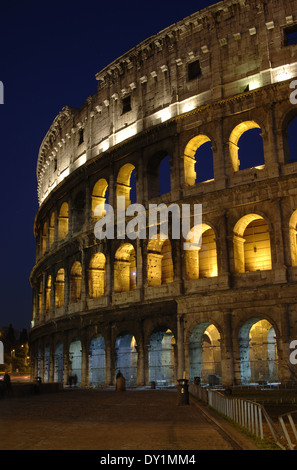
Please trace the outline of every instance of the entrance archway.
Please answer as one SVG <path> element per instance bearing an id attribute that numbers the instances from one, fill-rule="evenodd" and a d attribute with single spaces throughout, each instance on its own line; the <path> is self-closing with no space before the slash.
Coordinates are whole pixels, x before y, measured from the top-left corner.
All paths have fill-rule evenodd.
<path id="1" fill-rule="evenodd" d="M 103 386 L 105 383 L 105 342 L 103 337 L 100 333 L 92 339 L 90 344 L 89 367 L 89 385 L 94 387 Z"/>
<path id="2" fill-rule="evenodd" d="M 217 328 L 212 324 L 208 322 L 204 322 L 195 326 L 191 334 L 189 343 L 190 363 L 190 380 L 193 381 L 195 377 L 199 377 L 202 383 L 216 382 L 220 382 L 222 373 L 221 368 L 221 355 L 220 334 Z"/>
<path id="3" fill-rule="evenodd" d="M 127 386 L 136 386 L 137 376 L 137 367 L 138 355 L 136 347 L 136 342 L 135 338 L 132 334 L 128 333 L 124 333 L 117 337 L 115 344 L 116 358 L 116 375 L 120 371 L 125 378 Z"/>
<path id="4" fill-rule="evenodd" d="M 77 377 L 77 384 L 78 386 L 81 382 L 81 368 L 82 350 L 81 341 L 77 340 L 75 340 L 71 342 L 69 350 L 69 357 L 70 363 L 69 374 L 72 376 L 76 375 Z"/>
<path id="5" fill-rule="evenodd" d="M 174 363 L 175 365 L 174 354 L 175 339 L 171 330 L 167 329 L 162 329 L 152 333 L 150 340 L 148 351 L 149 351 L 149 381 L 154 382 L 158 385 L 168 386 L 174 384 L 175 378 L 175 372 Z"/>
<path id="6" fill-rule="evenodd" d="M 62 343 L 58 343 L 55 348 L 54 357 L 54 382 L 59 382 L 63 383 L 63 345 Z"/>
<path id="7" fill-rule="evenodd" d="M 239 335 L 240 367 L 241 365 L 241 380 L 242 384 L 246 384 L 264 382 L 278 382 L 278 361 L 275 334 L 275 330 L 268 320 L 257 318 L 252 318 L 243 325 L 240 330 Z"/>

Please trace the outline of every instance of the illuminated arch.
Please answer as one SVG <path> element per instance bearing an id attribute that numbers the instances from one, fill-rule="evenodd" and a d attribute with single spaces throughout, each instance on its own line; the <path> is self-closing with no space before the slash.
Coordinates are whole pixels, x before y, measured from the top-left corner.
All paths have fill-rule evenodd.
<path id="1" fill-rule="evenodd" d="M 132 244 L 128 243 L 123 243 L 118 249 L 115 254 L 114 267 L 114 289 L 116 292 L 120 292 L 132 290 L 136 288 L 136 280 L 137 276 L 136 265 L 136 259 L 135 250 Z"/>
<path id="2" fill-rule="evenodd" d="M 51 292 L 52 284 L 51 275 L 49 275 L 47 279 L 46 286 L 46 311 L 48 312 L 51 308 Z"/>
<path id="3" fill-rule="evenodd" d="M 209 322 L 203 322 L 196 325 L 192 330 L 189 342 L 190 362 L 190 380 L 193 381 L 195 377 L 199 377 L 202 383 L 209 383 L 210 376 L 214 375 L 221 380 L 222 371 L 221 368 L 221 339 L 220 334 L 216 326 Z"/>
<path id="4" fill-rule="evenodd" d="M 61 206 L 59 213 L 58 220 L 58 240 L 60 241 L 64 239 L 67 235 L 68 234 L 69 222 L 69 212 L 68 203 L 64 202 Z"/>
<path id="5" fill-rule="evenodd" d="M 108 184 L 105 178 L 100 178 L 96 183 L 93 188 L 92 195 L 92 217 L 95 217 L 95 210 L 97 206 L 101 206 L 103 211 L 106 200 L 107 198 Z M 105 214 L 105 212 L 102 212 L 102 218 Z"/>
<path id="6" fill-rule="evenodd" d="M 235 172 L 241 169 L 245 169 L 241 165 L 239 155 L 240 146 L 239 148 L 239 142 L 242 136 L 248 131 L 257 129 L 261 130 L 259 124 L 252 120 L 250 121 L 246 121 L 242 122 L 235 127 L 232 131 L 229 138 L 229 151 L 231 162 L 232 167 Z M 263 159 L 259 160 L 257 164 L 253 165 L 252 163 L 249 167 L 256 166 L 264 164 L 264 156 Z M 259 151 L 261 150 L 261 154 L 263 155 L 263 146 Z M 262 140 L 261 143 L 263 145 Z M 253 155 L 250 156 L 253 157 Z"/>
<path id="7" fill-rule="evenodd" d="M 240 368 L 241 372 L 241 381 L 243 384 L 254 383 L 261 381 L 274 382 L 278 381 L 278 356 L 276 338 L 276 333 L 270 322 L 262 318 L 251 318 L 240 328 L 239 335 Z"/>
<path id="8" fill-rule="evenodd" d="M 163 284 L 167 284 L 173 282 L 174 275 L 173 268 L 172 254 L 171 243 L 169 239 L 163 239 L 158 236 L 158 238 L 149 240 L 147 248 L 147 281 L 149 286 L 155 286 Z"/>
<path id="9" fill-rule="evenodd" d="M 244 216 L 235 225 L 233 233 L 234 255 L 235 272 L 241 273 L 249 271 L 267 270 L 271 270 L 271 250 L 269 228 L 264 218 L 258 214 L 251 213 Z"/>
<path id="10" fill-rule="evenodd" d="M 57 273 L 55 283 L 55 305 L 56 307 L 60 307 L 64 305 L 65 281 L 65 270 L 62 268 L 60 268 Z"/>
<path id="11" fill-rule="evenodd" d="M 70 274 L 70 302 L 76 302 L 80 300 L 81 296 L 82 271 L 81 263 L 77 261 L 73 263 Z"/>
<path id="12" fill-rule="evenodd" d="M 184 153 L 184 166 L 185 184 L 191 186 L 195 185 L 196 182 L 200 182 L 213 179 L 213 156 L 208 154 L 205 158 L 200 161 L 199 156 L 199 151 L 201 151 L 203 147 L 207 146 L 211 148 L 211 141 L 209 137 L 205 135 L 201 134 L 196 136 L 189 141 L 185 148 Z M 206 165 L 206 178 L 200 178 L 199 175 L 200 170 L 199 169 L 201 163 L 201 168 Z"/>
<path id="13" fill-rule="evenodd" d="M 203 223 L 201 228 L 202 234 L 201 247 L 196 250 L 185 250 L 186 262 L 186 275 L 188 280 L 190 280 L 207 277 L 214 277 L 218 275 L 217 252 L 215 233 L 212 227 L 204 223 Z M 187 237 L 187 241 L 191 241 L 195 227 L 193 227 Z"/>
<path id="14" fill-rule="evenodd" d="M 106 270 L 105 272 L 106 264 L 106 259 L 104 253 L 99 252 L 94 254 L 90 261 L 89 268 L 89 296 L 92 298 L 99 298 L 105 294 L 106 290 Z"/>
<path id="15" fill-rule="evenodd" d="M 125 198 L 125 208 L 127 208 L 131 203 L 131 194 L 132 184 L 131 186 L 132 180 L 131 182 L 132 172 L 136 171 L 135 170 L 135 166 L 130 163 L 126 163 L 128 164 L 123 165 L 120 169 L 117 176 L 116 187 L 116 193 L 117 197 L 121 196 Z"/>

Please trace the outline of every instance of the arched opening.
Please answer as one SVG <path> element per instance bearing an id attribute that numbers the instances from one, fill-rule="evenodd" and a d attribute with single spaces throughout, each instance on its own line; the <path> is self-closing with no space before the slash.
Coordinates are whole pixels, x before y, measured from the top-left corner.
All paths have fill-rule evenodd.
<path id="1" fill-rule="evenodd" d="M 82 228 L 84 223 L 85 215 L 85 195 L 84 191 L 79 191 L 75 198 L 73 202 L 72 221 L 73 232 L 79 232 Z"/>
<path id="2" fill-rule="evenodd" d="M 131 163 L 127 163 L 119 170 L 117 178 L 116 187 L 116 193 L 117 197 L 125 197 L 125 209 L 132 203 L 136 202 L 136 186 L 135 167 Z"/>
<path id="3" fill-rule="evenodd" d="M 119 335 L 115 342 L 116 362 L 116 374 L 120 371 L 125 378 L 127 386 L 135 386 L 137 381 L 137 364 L 138 358 L 137 347 L 135 338 L 132 334 L 128 333 L 124 333 Z"/>
<path id="4" fill-rule="evenodd" d="M 221 382 L 221 377 L 222 373 L 221 366 L 221 345 L 220 334 L 217 328 L 212 324 L 208 322 L 204 322 L 195 326 L 191 334 L 189 343 L 190 361 L 190 380 L 193 381 L 196 376 L 200 378 L 201 383 L 217 384 Z"/>
<path id="5" fill-rule="evenodd" d="M 39 285 L 37 297 L 37 310 L 38 316 L 41 316 L 42 312 L 42 304 L 43 288 L 43 284 L 42 280 L 40 280 Z"/>
<path id="6" fill-rule="evenodd" d="M 89 358 L 89 384 L 94 387 L 104 386 L 105 382 L 105 342 L 103 336 L 100 334 L 92 338 L 90 345 Z"/>
<path id="7" fill-rule="evenodd" d="M 165 152 L 159 152 L 149 159 L 147 167 L 148 196 L 148 199 L 156 198 L 171 191 L 171 178 L 170 159 L 169 155 Z"/>
<path id="8" fill-rule="evenodd" d="M 234 254 L 235 272 L 241 273 L 249 271 L 270 270 L 272 266 L 271 263 L 271 250 L 269 228 L 264 218 L 257 214 L 248 214 L 240 219 L 236 224 L 234 228 L 233 240 L 234 244 Z"/>
<path id="9" fill-rule="evenodd" d="M 114 288 L 115 292 L 122 292 L 132 290 L 136 288 L 137 280 L 136 261 L 136 257 L 135 250 L 132 244 L 128 243 L 123 243 L 118 249 L 115 254 L 114 269 Z"/>
<path id="10" fill-rule="evenodd" d="M 60 241 L 64 239 L 67 235 L 68 233 L 68 219 L 69 215 L 68 212 L 68 203 L 64 202 L 61 207 L 60 210 L 58 218 L 58 240 Z"/>
<path id="11" fill-rule="evenodd" d="M 103 253 L 97 252 L 99 253 L 94 254 L 90 261 L 89 268 L 89 296 L 92 298 L 99 298 L 105 294 L 106 290 L 106 272 L 105 268 L 106 264 L 106 259 Z"/>
<path id="12" fill-rule="evenodd" d="M 215 235 L 214 231 L 208 224 L 202 224 L 202 234 L 201 247 L 196 250 L 186 250 L 186 271 L 187 279 L 190 280 L 209 277 L 214 277 L 218 275 L 217 254 Z M 193 227 L 190 232 L 186 241 L 190 242 L 193 237 L 195 227 Z"/>
<path id="13" fill-rule="evenodd" d="M 291 262 L 292 266 L 297 266 L 297 210 L 295 210 L 290 218 L 289 227 L 290 246 L 291 258 Z"/>
<path id="14" fill-rule="evenodd" d="M 46 297 L 46 312 L 48 312 L 50 310 L 51 306 L 51 283 L 52 285 L 51 279 L 51 275 L 49 275 L 47 279 L 46 286 L 46 293 L 45 291 Z"/>
<path id="15" fill-rule="evenodd" d="M 53 244 L 55 240 L 55 214 L 54 211 L 51 215 L 50 219 L 49 230 L 49 246 L 50 248 Z"/>
<path id="16" fill-rule="evenodd" d="M 263 143 L 260 126 L 254 121 L 244 121 L 236 126 L 231 133 L 229 140 L 229 149 L 232 167 L 233 167 L 234 171 L 242 170 L 247 168 L 260 167 L 265 164 Z"/>
<path id="17" fill-rule="evenodd" d="M 43 364 L 44 372 L 44 382 L 49 382 L 50 363 L 50 348 L 48 344 L 45 345 L 44 354 L 44 360 Z"/>
<path id="18" fill-rule="evenodd" d="M 42 234 L 42 256 L 47 250 L 47 223 L 46 221 L 43 225 Z"/>
<path id="19" fill-rule="evenodd" d="M 149 286 L 155 286 L 163 284 L 167 284 L 173 282 L 174 278 L 172 255 L 171 243 L 169 239 L 161 239 L 158 235 L 158 239 L 150 239 L 148 243 L 147 252 L 147 281 Z"/>
<path id="20" fill-rule="evenodd" d="M 184 153 L 184 162 L 185 184 L 191 186 L 201 182 L 205 182 L 213 179 L 214 177 L 213 156 L 212 145 L 210 140 L 208 136 L 204 135 L 198 135 L 191 139 L 186 146 Z"/>
<path id="21" fill-rule="evenodd" d="M 77 261 L 73 263 L 70 274 L 70 302 L 77 302 L 80 300 L 81 296 L 82 271 L 81 263 Z"/>
<path id="22" fill-rule="evenodd" d="M 284 146 L 284 153 L 285 163 L 292 163 L 297 161 L 297 118 L 296 113 L 290 115 L 286 121 L 285 128 L 283 132 Z"/>
<path id="23" fill-rule="evenodd" d="M 149 381 L 155 383 L 160 386 L 166 386 L 173 385 L 175 381 L 175 339 L 171 330 L 163 328 L 152 333 L 148 347 L 149 355 Z"/>
<path id="24" fill-rule="evenodd" d="M 55 306 L 58 307 L 62 307 L 64 304 L 65 281 L 65 272 L 63 268 L 60 268 L 57 273 L 56 277 L 55 286 Z"/>
<path id="25" fill-rule="evenodd" d="M 266 320 L 258 318 L 252 318 L 243 325 L 240 330 L 239 335 L 240 367 L 241 365 L 241 380 L 242 384 L 246 384 L 264 382 L 278 382 L 278 358 L 275 335 L 275 331 L 272 325 Z"/>
<path id="26" fill-rule="evenodd" d="M 63 345 L 60 341 L 55 347 L 54 356 L 54 382 L 58 382 L 63 383 Z"/>
<path id="27" fill-rule="evenodd" d="M 76 376 L 77 378 L 77 385 L 80 385 L 81 381 L 81 364 L 82 354 L 81 345 L 81 341 L 77 340 L 73 340 L 70 345 L 69 350 L 69 376 L 73 376 L 72 377 Z"/>
<path id="28" fill-rule="evenodd" d="M 105 204 L 108 204 L 108 184 L 106 180 L 107 179 L 101 178 L 96 183 L 93 188 L 92 195 L 92 215 L 93 219 L 95 217 L 99 219 L 105 215 L 106 213 L 105 209 Z M 101 211 L 102 211 L 102 216 L 100 217 L 95 216 L 95 210 L 97 206 L 99 206 Z"/>

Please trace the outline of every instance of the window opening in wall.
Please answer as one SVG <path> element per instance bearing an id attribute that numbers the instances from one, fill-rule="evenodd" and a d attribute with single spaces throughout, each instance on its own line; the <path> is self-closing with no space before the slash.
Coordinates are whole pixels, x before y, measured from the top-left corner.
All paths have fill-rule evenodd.
<path id="1" fill-rule="evenodd" d="M 159 195 L 162 195 L 167 193 L 170 192 L 171 187 L 170 182 L 170 158 L 168 155 L 160 161 L 159 172 L 159 189 L 160 187 Z"/>
<path id="2" fill-rule="evenodd" d="M 287 140 L 288 154 L 287 159 L 286 159 L 288 163 L 296 162 L 297 160 L 297 117 L 295 117 L 291 122 L 287 129 Z"/>
<path id="3" fill-rule="evenodd" d="M 79 140 L 78 145 L 81 145 L 84 141 L 84 131 L 85 130 L 81 129 L 79 131 Z"/>
<path id="4" fill-rule="evenodd" d="M 196 60 L 188 64 L 188 80 L 190 81 L 200 77 L 201 76 L 201 72 L 200 61 L 198 60 Z"/>
<path id="5" fill-rule="evenodd" d="M 170 156 L 165 152 L 160 151 L 149 160 L 147 168 L 148 182 L 148 198 L 151 199 L 162 195 L 170 192 L 171 188 L 171 177 L 170 160 Z"/>
<path id="6" fill-rule="evenodd" d="M 294 25 L 294 26 L 287 28 L 284 29 L 284 45 L 287 46 L 297 44 L 297 24 Z"/>
<path id="7" fill-rule="evenodd" d="M 197 150 L 195 154 L 195 159 L 196 161 L 195 166 L 196 176 L 195 183 L 205 182 L 214 178 L 213 157 L 212 144 L 210 140 L 201 145 Z"/>
<path id="8" fill-rule="evenodd" d="M 131 174 L 130 179 L 130 188 L 131 186 L 130 194 L 130 198 L 131 204 L 135 204 L 137 202 L 136 199 L 136 169 L 134 168 Z"/>
<path id="9" fill-rule="evenodd" d="M 222 371 L 221 362 L 221 340 L 220 333 L 214 325 L 207 322 L 202 322 L 194 327 L 191 334 L 189 343 L 190 361 L 190 378 L 191 382 L 198 378 L 205 384 L 215 382 L 214 384 L 217 384 L 221 382 Z"/>
<path id="10" fill-rule="evenodd" d="M 127 96 L 122 99 L 122 114 L 124 114 L 130 111 L 131 111 L 131 96 Z"/>
<path id="11" fill-rule="evenodd" d="M 254 128 L 248 130 L 242 134 L 238 141 L 238 146 L 239 170 L 261 166 L 265 164 L 263 142 L 261 134 L 262 130 L 258 128 Z"/>

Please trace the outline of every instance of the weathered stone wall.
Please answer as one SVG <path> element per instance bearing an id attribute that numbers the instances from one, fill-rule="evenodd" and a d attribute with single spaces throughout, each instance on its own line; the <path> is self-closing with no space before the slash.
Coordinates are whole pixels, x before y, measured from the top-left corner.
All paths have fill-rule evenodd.
<path id="1" fill-rule="evenodd" d="M 31 333 L 31 346 L 35 369 L 47 370 L 47 377 L 55 381 L 56 345 L 63 344 L 64 384 L 69 374 L 69 346 L 74 339 L 81 342 L 81 384 L 88 385 L 90 342 L 99 332 L 105 340 L 105 384 L 113 384 L 116 371 L 115 339 L 127 332 L 135 336 L 137 352 L 137 385 L 149 384 L 150 339 L 155 331 L 171 331 L 175 340 L 172 344 L 172 367 L 177 380 L 185 371 L 189 378 L 195 348 L 199 351 L 209 325 L 215 326 L 219 340 L 211 332 L 209 341 L 216 344 L 215 357 L 221 357 L 221 378 L 224 384 L 241 383 L 249 341 L 245 331 L 261 320 L 267 320 L 274 331 L 277 350 L 278 379 L 284 382 L 295 379 L 289 361 L 289 342 L 297 337 L 296 308 L 297 251 L 296 246 L 297 198 L 296 193 L 297 163 L 289 160 L 286 131 L 297 110 L 289 100 L 291 79 L 297 74 L 296 45 L 285 45 L 286 30 L 297 21 L 297 2 L 222 2 L 196 13 L 143 42 L 98 73 L 98 92 L 79 109 L 64 108 L 54 121 L 40 148 L 37 167 L 40 207 L 35 220 L 37 259 L 31 277 L 33 292 L 33 317 Z M 206 269 L 201 250 L 196 256 L 202 270 L 196 268 L 189 277 L 183 241 L 171 239 L 169 246 L 148 246 L 148 240 L 108 240 L 99 243 L 94 234 L 94 206 L 105 199 L 107 188 L 109 204 L 116 208 L 116 196 L 120 194 L 130 197 L 131 172 L 135 167 L 137 202 L 148 208 L 149 203 L 202 204 L 206 257 L 211 247 L 211 263 L 216 262 L 216 269 Z M 261 129 L 264 163 L 241 170 L 238 154 L 240 136 L 252 129 Z M 212 146 L 213 178 L 195 185 L 195 160 L 202 145 L 209 140 Z M 170 156 L 170 192 L 159 195 L 156 183 L 161 159 Z M 260 250 L 265 254 L 265 268 L 256 264 Z M 45 362 L 45 346 L 51 351 Z M 263 227 L 255 236 L 253 227 Z M 166 257 L 167 263 L 162 272 L 161 263 Z M 193 333 L 199 328 L 194 344 Z"/>

